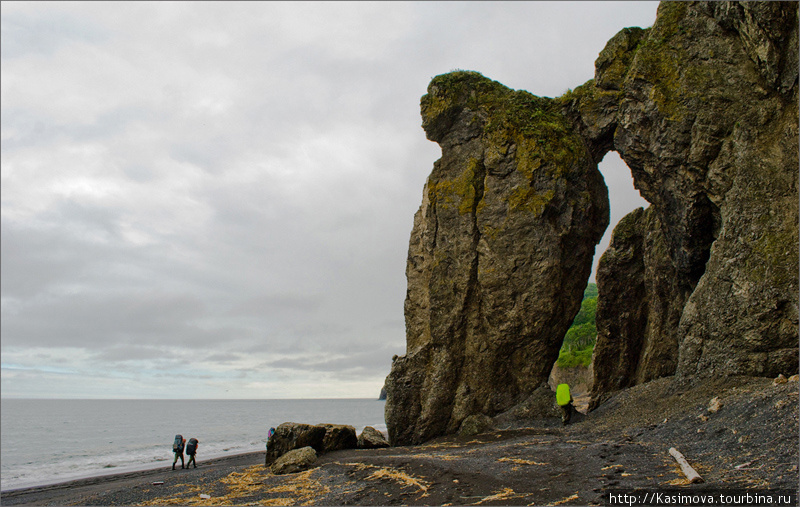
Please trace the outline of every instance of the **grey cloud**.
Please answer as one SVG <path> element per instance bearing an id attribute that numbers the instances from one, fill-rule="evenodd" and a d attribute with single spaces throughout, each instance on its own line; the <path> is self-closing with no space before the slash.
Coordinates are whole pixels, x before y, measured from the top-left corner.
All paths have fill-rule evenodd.
<path id="1" fill-rule="evenodd" d="M 211 380 L 217 378 L 212 375 L 198 373 L 172 372 L 166 373 L 157 373 L 153 375 L 154 378 L 159 379 L 167 379 L 171 381 L 178 379 L 201 380 Z"/>
<path id="2" fill-rule="evenodd" d="M 158 269 L 154 264 L 160 255 L 150 247 L 132 248 L 122 240 L 119 228 L 120 211 L 105 207 L 92 207 L 81 203 L 66 201 L 44 214 L 40 225 L 26 227 L 21 223 L 3 219 L 2 264 L 2 289 L 4 297 L 24 298 L 82 287 L 95 287 L 95 290 L 119 290 L 120 286 L 131 288 L 140 287 L 142 283 L 151 288 L 158 280 L 141 280 Z"/>
<path id="3" fill-rule="evenodd" d="M 391 365 L 392 349 L 389 347 L 373 346 L 369 348 L 352 349 L 347 351 L 346 355 L 331 358 L 329 354 L 323 355 L 312 355 L 305 357 L 295 357 L 269 361 L 262 364 L 262 368 L 320 372 L 347 372 L 348 377 L 356 374 L 369 375 L 387 375 Z"/>
<path id="4" fill-rule="evenodd" d="M 215 354 L 209 355 L 202 360 L 209 362 L 223 364 L 229 364 L 242 358 L 242 355 L 238 354 L 230 353 L 219 353 Z"/>
<path id="5" fill-rule="evenodd" d="M 239 146 L 233 143 L 223 133 L 207 132 L 200 131 L 184 140 L 175 140 L 168 149 L 169 157 L 179 162 L 185 162 L 201 168 L 212 174 L 217 175 L 223 173 L 228 165 L 237 156 Z"/>
<path id="6" fill-rule="evenodd" d="M 70 375 L 70 376 L 79 374 L 80 373 L 70 368 L 46 367 L 31 367 L 16 365 L 6 365 L 4 364 L 2 368 L 5 370 L 36 373 L 41 373 L 51 375 Z"/>
<path id="7" fill-rule="evenodd" d="M 12 153 L 20 149 L 42 146 L 47 146 L 54 141 L 58 133 L 57 129 L 47 123 L 46 119 L 40 117 L 29 110 L 9 104 L 0 113 L 4 125 L 14 125 L 16 132 L 4 139 L 1 148 L 3 153 Z"/>
<path id="8" fill-rule="evenodd" d="M 373 329 L 380 330 L 380 329 L 399 330 L 405 330 L 405 324 L 404 319 L 400 318 L 398 319 L 392 319 L 386 320 L 379 322 L 373 326 Z"/>
<path id="9" fill-rule="evenodd" d="M 157 174 L 153 168 L 142 163 L 133 162 L 135 163 L 127 163 L 122 166 L 122 170 L 127 178 L 138 183 L 144 183 L 153 182 L 156 178 Z"/>
<path id="10" fill-rule="evenodd" d="M 126 344 L 124 345 L 113 345 L 107 348 L 99 350 L 93 357 L 93 360 L 102 363 L 112 363 L 118 366 L 118 363 L 125 363 L 131 361 L 151 361 L 155 358 L 167 356 L 169 353 L 167 348 L 153 345 L 133 344 Z"/>
<path id="11" fill-rule="evenodd" d="M 71 273 L 79 271 L 89 263 L 88 259 L 70 258 L 52 250 L 52 236 L 63 236 L 57 230 L 52 233 L 20 228 L 3 220 L 3 236 L 0 247 L 2 262 L 0 266 L 0 283 L 4 297 L 17 299 L 36 295 L 49 285 L 72 278 Z"/>
<path id="12" fill-rule="evenodd" d="M 12 8 L 6 6 L 3 10 L 0 44 L 0 51 L 3 59 L 19 58 L 31 54 L 37 54 L 51 55 L 60 47 L 69 42 L 85 42 L 95 44 L 103 43 L 109 39 L 109 34 L 99 26 L 90 22 L 86 18 L 73 15 L 63 9 L 48 10 L 43 6 L 34 13 L 15 12 Z"/>
<path id="13" fill-rule="evenodd" d="M 45 297 L 24 307 L 15 316 L 4 318 L 2 324 L 3 343 L 7 345 L 96 347 L 117 344 L 139 344 L 148 345 L 175 342 L 187 345 L 195 343 L 213 343 L 214 338 L 190 322 L 198 315 L 203 315 L 204 304 L 196 298 L 148 291 L 133 295 L 125 296 L 110 294 L 77 294 L 63 298 Z"/>
<path id="14" fill-rule="evenodd" d="M 552 97 L 591 78 L 594 58 L 611 35 L 637 18 L 653 21 L 656 5 L 534 2 L 496 3 L 307 3 L 279 2 L 228 4 L 89 3 L 47 4 L 4 2 L 2 23 L 3 107 L 2 323 L 2 348 L 61 347 L 90 350 L 95 367 L 108 363 L 131 375 L 187 375 L 180 360 L 162 357 L 168 349 L 231 369 L 253 357 L 280 357 L 251 370 L 245 365 L 229 374 L 255 378 L 275 368 L 286 374 L 324 372 L 343 382 L 387 374 L 392 355 L 404 351 L 403 307 L 408 239 L 426 178 L 441 151 L 420 128 L 419 102 L 431 77 L 460 67 L 474 69 L 509 86 Z M 113 69 L 85 79 L 89 55 Z M 89 190 L 50 189 L 55 181 Z M 62 81 L 72 86 L 69 98 L 58 94 Z M 582 35 L 575 41 L 566 23 L 578 26 Z M 227 374 L 195 373 L 223 381 Z M 53 365 L 57 358 L 44 356 L 40 362 Z"/>
<path id="15" fill-rule="evenodd" d="M 289 312 L 295 315 L 311 314 L 319 309 L 323 300 L 322 296 L 318 295 L 303 295 L 287 293 L 283 294 L 274 294 L 266 295 L 250 298 L 232 307 L 227 313 L 232 316 L 244 316 L 253 315 L 264 316 L 276 314 L 282 315 Z"/>

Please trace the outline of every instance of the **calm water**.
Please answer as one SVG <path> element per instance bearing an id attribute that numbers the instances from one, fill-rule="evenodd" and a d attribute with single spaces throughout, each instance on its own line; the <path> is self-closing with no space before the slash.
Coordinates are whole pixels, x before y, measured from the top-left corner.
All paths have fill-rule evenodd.
<path id="1" fill-rule="evenodd" d="M 385 432 L 384 402 L 371 399 L 259 400 L 14 400 L 2 399 L 0 403 L 0 481 L 2 490 L 61 482 L 72 479 L 141 469 L 171 466 L 173 457 L 171 448 L 174 435 L 180 433 L 187 439 L 194 437 L 200 441 L 196 461 L 232 454 L 264 450 L 268 429 L 284 422 L 350 424 L 359 432 L 367 425 Z"/>

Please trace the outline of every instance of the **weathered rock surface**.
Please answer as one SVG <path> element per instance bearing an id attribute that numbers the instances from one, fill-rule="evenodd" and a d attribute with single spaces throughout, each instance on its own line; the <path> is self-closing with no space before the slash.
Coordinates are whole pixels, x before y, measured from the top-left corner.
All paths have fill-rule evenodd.
<path id="1" fill-rule="evenodd" d="M 547 379 L 565 333 L 580 306 L 595 247 L 608 224 L 607 190 L 591 153 L 560 111 L 561 103 L 508 88 L 477 73 L 460 71 L 434 78 L 421 102 L 423 126 L 429 139 L 438 142 L 443 150 L 426 184 L 420 209 L 416 214 L 410 242 L 407 267 L 408 290 L 405 307 L 408 354 L 395 360 L 387 382 L 386 420 L 391 444 L 416 444 L 442 434 L 455 432 L 467 416 L 477 414 L 495 415 L 524 400 Z"/>
<path id="2" fill-rule="evenodd" d="M 409 444 L 456 431 L 467 415 L 495 415 L 523 402 L 548 375 L 565 332 L 578 309 L 595 245 L 607 222 L 606 190 L 594 166 L 609 150 L 616 150 L 632 171 L 635 186 L 651 206 L 624 219 L 598 271 L 597 345 L 593 392 L 595 406 L 607 393 L 666 375 L 693 378 L 739 375 L 773 376 L 798 372 L 798 4 L 794 2 L 663 2 L 651 29 L 626 28 L 609 41 L 596 61 L 595 78 L 557 99 L 544 99 L 508 89 L 473 72 L 456 72 L 434 78 L 422 100 L 423 126 L 429 139 L 439 142 L 443 150 L 425 186 L 422 204 L 414 219 L 407 266 L 406 355 L 395 360 L 387 382 L 386 422 L 392 444 Z"/>
<path id="3" fill-rule="evenodd" d="M 597 346 L 593 395 L 595 406 L 604 393 L 674 373 L 688 377 L 742 374 L 770 376 L 798 371 L 798 228 L 797 3 L 667 2 L 660 5 L 657 20 L 636 45 L 619 43 L 630 36 L 623 31 L 606 46 L 606 61 L 622 62 L 614 66 L 597 61 L 595 79 L 570 107 L 578 117 L 603 93 L 620 93 L 618 106 L 603 109 L 616 118 L 601 122 L 614 130 L 613 145 L 631 169 L 636 187 L 652 205 L 645 213 L 634 211 L 603 258 L 598 269 Z M 592 121 L 590 116 L 575 123 Z"/>
<path id="4" fill-rule="evenodd" d="M 598 303 L 596 322 L 598 333 L 593 360 L 593 370 L 596 374 L 592 386 L 592 400 L 588 408 L 593 409 L 611 392 L 667 375 L 674 375 L 677 365 L 679 319 L 689 292 L 681 288 L 669 255 L 655 208 L 651 206 L 646 210 L 639 208 L 622 219 L 615 227 L 609 247 L 601 257 L 596 276 L 598 288 Z"/>
<path id="5" fill-rule="evenodd" d="M 286 422 L 279 425 L 270 439 L 268 440 L 266 448 L 266 464 L 270 464 L 283 455 L 290 451 L 306 447 L 310 447 L 319 452 L 324 452 L 324 441 L 326 433 L 326 427 L 299 423 Z"/>
<path id="6" fill-rule="evenodd" d="M 278 458 L 270 467 L 271 472 L 276 475 L 295 473 L 309 469 L 317 461 L 317 454 L 314 448 L 308 446 L 289 451 Z"/>
<path id="7" fill-rule="evenodd" d="M 467 437 L 477 435 L 492 429 L 494 425 L 493 419 L 484 414 L 473 414 L 463 420 L 458 431 L 458 436 Z"/>
<path id="8" fill-rule="evenodd" d="M 386 440 L 383 434 L 371 426 L 366 426 L 358 436 L 357 445 L 358 449 L 369 449 L 389 447 L 389 443 Z"/>
<path id="9" fill-rule="evenodd" d="M 358 440 L 356 434 L 355 428 L 350 425 L 320 424 L 326 431 L 323 440 L 323 452 L 327 452 L 344 449 L 352 449 L 356 448 Z"/>
<path id="10" fill-rule="evenodd" d="M 561 412 L 556 402 L 555 393 L 546 383 L 539 387 L 525 400 L 506 411 L 497 415 L 493 418 L 495 427 L 500 428 L 509 428 L 519 425 L 519 423 L 536 419 L 557 419 L 560 423 Z"/>
<path id="11" fill-rule="evenodd" d="M 351 425 L 325 424 L 313 425 L 287 422 L 278 426 L 274 434 L 267 442 L 266 465 L 290 451 L 305 447 L 311 447 L 320 453 L 346 449 L 355 449 L 358 444 L 355 428 Z"/>

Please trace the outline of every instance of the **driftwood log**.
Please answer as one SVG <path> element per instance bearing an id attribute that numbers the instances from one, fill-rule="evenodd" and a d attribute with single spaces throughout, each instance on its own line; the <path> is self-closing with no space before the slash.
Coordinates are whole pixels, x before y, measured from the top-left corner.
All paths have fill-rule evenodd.
<path id="1" fill-rule="evenodd" d="M 677 462 L 680 466 L 682 472 L 686 477 L 690 483 L 701 483 L 705 481 L 702 478 L 687 461 L 682 454 L 673 447 L 669 449 L 669 452 Z"/>

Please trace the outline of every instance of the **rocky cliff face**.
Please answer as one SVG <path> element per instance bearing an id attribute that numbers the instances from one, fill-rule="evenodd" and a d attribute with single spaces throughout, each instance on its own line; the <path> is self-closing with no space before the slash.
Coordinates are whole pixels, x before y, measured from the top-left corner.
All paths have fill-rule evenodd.
<path id="1" fill-rule="evenodd" d="M 454 433 L 466 417 L 473 414 L 497 414 L 524 400 L 548 377 L 564 335 L 579 307 L 596 245 L 608 224 L 607 191 L 594 159 L 562 115 L 557 102 L 510 89 L 473 72 L 457 72 L 434 78 L 421 102 L 423 126 L 429 139 L 438 142 L 443 150 L 424 188 L 422 204 L 414 219 L 407 265 L 408 291 L 405 306 L 408 354 L 395 360 L 387 382 L 386 422 L 392 444 L 418 443 L 444 433 Z"/>
<path id="2" fill-rule="evenodd" d="M 669 255 L 660 220 L 655 212 L 655 207 L 651 206 L 644 210 L 639 208 L 622 219 L 615 228 L 610 245 L 601 258 L 596 275 L 598 287 L 598 305 L 596 319 L 598 334 L 593 361 L 593 371 L 601 371 L 594 375 L 592 388 L 593 398 L 588 408 L 593 409 L 603 400 L 605 394 L 675 373 L 679 341 L 678 332 L 681 313 L 689 293 L 681 285 Z"/>
<path id="3" fill-rule="evenodd" d="M 598 270 L 598 337 L 594 368 L 595 405 L 605 393 L 665 375 L 698 376 L 791 374 L 798 370 L 798 3 L 663 2 L 651 29 L 625 28 L 599 53 L 594 80 L 555 100 L 508 89 L 475 73 L 459 72 L 434 78 L 422 103 L 423 128 L 443 149 L 424 190 L 422 205 L 414 220 L 407 267 L 408 291 L 406 302 L 407 354 L 395 360 L 387 382 L 386 422 L 393 444 L 413 443 L 456 430 L 466 416 L 479 413 L 494 415 L 521 401 L 547 379 L 563 336 L 579 307 L 595 245 L 607 224 L 607 192 L 595 164 L 610 150 L 618 151 L 631 170 L 636 188 L 652 204 L 621 221 Z"/>
<path id="4" fill-rule="evenodd" d="M 613 79 L 603 78 L 610 70 L 624 68 L 623 63 L 603 66 L 598 58 L 595 88 L 621 91 L 615 117 L 613 145 L 631 169 L 636 187 L 652 205 L 645 213 L 636 212 L 615 230 L 614 244 L 604 256 L 598 270 L 598 344 L 596 350 L 594 405 L 610 391 L 673 373 L 689 377 L 739 374 L 774 376 L 798 371 L 798 283 L 797 3 L 669 2 L 661 4 L 656 22 L 635 45 L 610 42 L 605 51 L 606 61 L 631 63 Z M 622 281 L 628 281 L 642 304 L 631 304 Z M 629 251 L 633 260 L 626 263 L 619 254 Z M 622 31 L 615 40 L 628 38 Z"/>

